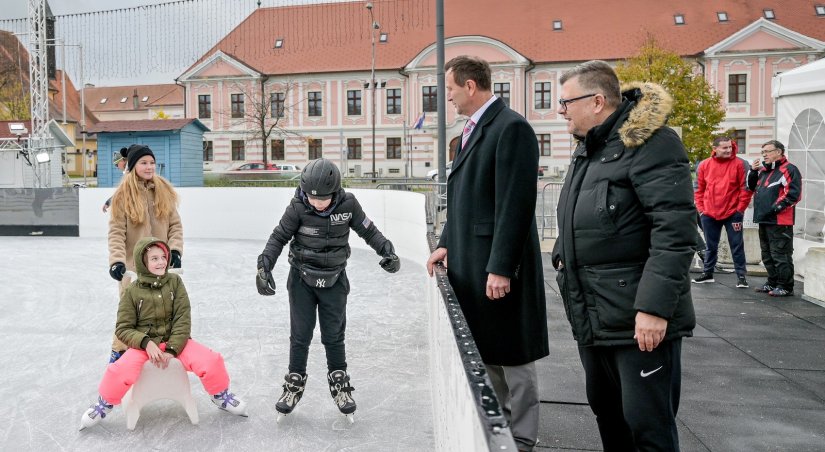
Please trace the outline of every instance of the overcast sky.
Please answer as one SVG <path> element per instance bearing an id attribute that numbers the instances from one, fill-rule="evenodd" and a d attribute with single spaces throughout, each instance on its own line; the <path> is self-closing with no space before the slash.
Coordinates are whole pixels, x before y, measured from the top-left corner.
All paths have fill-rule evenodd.
<path id="1" fill-rule="evenodd" d="M 110 0 L 48 0 L 48 3 L 54 15 L 60 15 L 112 9 L 119 8 L 123 8 L 167 2 L 171 0 L 118 0 L 114 1 Z M 0 18 L 7 19 L 23 18 L 27 17 L 28 0 L 3 0 L 4 5 L 0 10 Z"/>

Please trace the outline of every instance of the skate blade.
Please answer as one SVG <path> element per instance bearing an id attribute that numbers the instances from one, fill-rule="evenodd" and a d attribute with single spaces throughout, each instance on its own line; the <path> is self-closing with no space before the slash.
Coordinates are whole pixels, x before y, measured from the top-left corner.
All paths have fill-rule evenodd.
<path id="1" fill-rule="evenodd" d="M 353 424 L 355 421 L 354 417 L 354 413 L 350 413 L 348 414 L 342 413 L 342 414 L 347 420 L 350 424 Z"/>
<path id="2" fill-rule="evenodd" d="M 276 418 L 276 423 L 278 424 L 282 423 L 280 422 L 292 413 L 281 413 L 279 412 Z"/>

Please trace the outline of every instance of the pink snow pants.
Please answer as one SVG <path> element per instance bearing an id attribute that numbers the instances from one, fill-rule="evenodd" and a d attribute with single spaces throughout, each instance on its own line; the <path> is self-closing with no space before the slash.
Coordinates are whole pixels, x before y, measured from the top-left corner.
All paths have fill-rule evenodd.
<path id="1" fill-rule="evenodd" d="M 182 351 L 177 357 L 186 371 L 192 372 L 200 379 L 204 388 L 209 395 L 215 395 L 229 388 L 229 378 L 222 355 L 189 338 Z M 111 404 L 118 405 L 128 390 L 137 380 L 145 363 L 149 360 L 148 354 L 143 350 L 130 348 L 115 362 L 108 365 L 99 387 L 99 394 Z M 166 344 L 162 343 L 159 348 L 165 351 Z"/>

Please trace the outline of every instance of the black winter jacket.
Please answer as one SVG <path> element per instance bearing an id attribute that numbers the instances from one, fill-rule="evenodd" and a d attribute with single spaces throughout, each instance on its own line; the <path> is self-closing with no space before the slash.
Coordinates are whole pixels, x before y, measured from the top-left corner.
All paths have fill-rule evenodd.
<path id="1" fill-rule="evenodd" d="M 289 243 L 289 262 L 291 266 L 301 270 L 305 265 L 312 269 L 336 271 L 343 270 L 351 253 L 349 242 L 349 230 L 353 229 L 372 248 L 381 256 L 393 251 L 390 241 L 386 239 L 364 212 L 354 195 L 341 189 L 334 195 L 332 203 L 324 212 L 317 212 L 308 202 L 304 193 L 298 188 L 278 224 L 273 231 L 262 254 L 268 260 L 270 267 L 266 269 L 271 271 L 281 253 L 284 246 Z"/>
<path id="2" fill-rule="evenodd" d="M 669 95 L 659 86 L 646 83 L 633 85 L 623 93 L 624 101 L 604 123 L 590 130 L 576 149 L 562 189 L 558 206 L 559 235 L 553 253 L 553 264 L 558 270 L 557 279 L 573 334 L 580 346 L 634 344 L 635 315 L 640 311 L 668 320 L 665 340 L 691 335 L 696 322 L 690 291 L 689 270 L 696 242 L 695 210 L 688 158 L 682 143 L 674 131 L 664 125 L 672 103 Z"/>

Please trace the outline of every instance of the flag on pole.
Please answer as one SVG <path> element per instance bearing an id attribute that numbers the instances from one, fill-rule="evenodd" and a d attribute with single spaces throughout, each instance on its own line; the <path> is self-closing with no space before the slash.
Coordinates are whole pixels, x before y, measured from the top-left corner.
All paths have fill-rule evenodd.
<path id="1" fill-rule="evenodd" d="M 420 131 L 423 127 L 423 125 L 426 115 L 425 111 L 416 121 L 413 127 L 415 129 L 419 129 Z"/>

